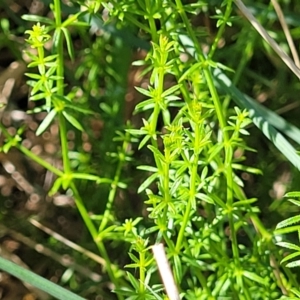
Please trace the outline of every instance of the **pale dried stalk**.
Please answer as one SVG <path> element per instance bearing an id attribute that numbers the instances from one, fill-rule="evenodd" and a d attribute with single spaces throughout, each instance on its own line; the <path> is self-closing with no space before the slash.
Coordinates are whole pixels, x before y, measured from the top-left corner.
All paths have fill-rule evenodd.
<path id="1" fill-rule="evenodd" d="M 284 33 L 286 37 L 292 55 L 295 63 L 298 68 L 300 67 L 299 57 L 295 46 L 294 42 L 287 24 L 285 20 L 285 18 L 280 6 L 277 0 L 271 0 L 272 3 L 276 12 L 281 25 Z"/>
<path id="2" fill-rule="evenodd" d="M 170 300 L 180 300 L 179 293 L 172 273 L 164 248 L 163 244 L 157 244 L 152 247 L 152 249 L 158 268 L 160 274 L 167 294 Z"/>
<path id="3" fill-rule="evenodd" d="M 243 3 L 241 0 L 235 0 L 235 3 L 237 6 L 252 25 L 264 39 L 272 48 L 279 56 L 282 60 L 293 73 L 300 79 L 300 70 L 295 64 L 293 61 L 269 35 L 266 31 L 260 24 Z"/>
<path id="4" fill-rule="evenodd" d="M 57 240 L 63 243 L 69 247 L 83 254 L 105 267 L 106 263 L 104 259 L 92 252 L 67 239 L 49 228 L 41 224 L 41 223 L 34 219 L 30 219 L 29 222 L 36 227 L 40 229 Z"/>

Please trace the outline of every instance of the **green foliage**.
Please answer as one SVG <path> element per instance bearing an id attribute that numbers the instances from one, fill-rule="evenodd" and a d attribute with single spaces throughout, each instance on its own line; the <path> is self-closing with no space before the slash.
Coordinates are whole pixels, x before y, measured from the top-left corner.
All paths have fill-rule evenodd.
<path id="1" fill-rule="evenodd" d="M 264 222 L 261 201 L 256 195 L 249 197 L 244 177 L 263 174 L 261 169 L 247 160 L 248 155 L 255 153 L 259 145 L 249 146 L 253 134 L 251 127 L 253 122 L 294 166 L 300 170 L 299 155 L 294 145 L 284 135 L 299 144 L 299 129 L 270 109 L 263 106 L 244 93 L 236 86 L 253 51 L 255 37 L 248 39 L 238 33 L 233 55 L 242 55 L 240 66 L 230 58 L 223 61 L 219 49 L 229 27 L 245 30 L 246 26 L 233 10 L 233 0 L 224 0 L 221 4 L 202 1 L 188 4 L 181 0 L 169 1 L 79 1 L 71 5 L 74 13 L 62 13 L 62 1 L 54 0 L 49 7 L 54 18 L 30 15 L 23 16 L 23 20 L 34 22 L 32 28 L 25 31 L 30 72 L 26 73 L 33 108 L 28 114 L 46 114 L 35 132 L 36 136 L 44 134 L 54 124 L 58 124 L 60 148 L 57 154 L 61 161 L 61 167 L 51 165 L 47 160 L 28 150 L 22 143 L 25 127 L 21 126 L 13 136 L 1 123 L 1 130 L 6 140 L 1 150 L 7 154 L 13 147 L 57 177 L 47 192 L 52 196 L 62 191 L 71 196 L 94 245 L 101 257 L 105 286 L 102 291 L 109 287 L 118 299 L 167 299 L 166 292 L 158 274 L 156 262 L 151 251 L 153 244 L 163 243 L 181 299 L 293 299 L 300 296 L 295 274 L 289 268 L 300 266 L 300 239 L 299 214 L 281 221 L 274 232 Z M 124 125 L 123 116 L 128 73 L 133 47 L 144 49 L 147 53 L 132 64 L 139 67 L 145 82 L 135 88 L 141 100 L 135 106 L 134 114 L 140 119 Z M 45 284 L 47 292 L 60 291 L 60 286 L 42 282 L 40 277 L 27 273 L 30 278 L 20 278 L 40 288 Z M 213 22 L 215 33 L 207 39 L 209 28 L 195 26 L 194 16 L 203 16 Z M 139 201 L 145 200 L 143 208 L 133 208 L 120 212 L 117 206 L 124 202 L 129 206 L 132 191 Z M 95 120 L 102 121 L 104 127 L 101 138 L 94 132 L 90 122 Z M 298 233 L 297 242 L 284 241 L 285 233 Z M 70 150 L 68 136 L 70 129 L 76 137 L 74 149 Z M 89 137 L 93 150 L 86 154 L 82 145 Z M 73 269 L 65 276 L 62 282 L 72 282 Z M 18 267 L 0 267 L 13 275 Z M 284 256 L 277 246 L 289 249 L 292 253 Z M 300 192 L 291 192 L 286 197 L 299 198 Z M 10 28 L 4 21 L 0 24 L 7 32 Z M 300 206 L 300 200 L 289 200 L 293 205 Z M 85 297 L 85 290 L 77 290 Z"/>
<path id="2" fill-rule="evenodd" d="M 300 221 L 300 215 L 297 215 L 282 221 L 278 224 L 274 233 L 278 235 L 295 232 L 298 234 L 298 238 L 300 242 L 300 226 L 298 225 L 293 225 Z M 277 245 L 290 250 L 294 250 L 294 252 L 293 253 L 286 256 L 282 259 L 281 263 L 283 263 L 287 262 L 291 260 L 293 261 L 286 264 L 286 267 L 290 268 L 294 267 L 298 267 L 300 264 L 300 260 L 294 260 L 293 259 L 299 256 L 300 254 L 300 247 L 295 244 L 287 242 L 281 241 L 276 243 L 278 244 Z M 285 195 L 285 197 L 298 198 L 300 197 L 300 192 L 290 192 Z M 300 205 L 300 201 L 292 199 L 289 199 L 289 202 L 299 207 Z"/>

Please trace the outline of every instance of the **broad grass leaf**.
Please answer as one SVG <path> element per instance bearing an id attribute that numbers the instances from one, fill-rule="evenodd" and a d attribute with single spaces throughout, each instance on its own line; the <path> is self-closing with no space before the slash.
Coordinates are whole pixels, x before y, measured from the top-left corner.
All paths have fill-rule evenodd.
<path id="1" fill-rule="evenodd" d="M 69 291 L 50 281 L 24 268 L 19 266 L 14 263 L 7 260 L 1 257 L 0 258 L 0 269 L 33 286 L 37 288 L 46 292 L 57 299 L 62 300 L 83 300 L 85 299 Z"/>
<path id="2" fill-rule="evenodd" d="M 300 145 L 300 130 L 286 121 L 275 113 L 264 107 L 246 95 L 245 95 L 236 88 L 225 74 L 219 69 L 214 69 L 213 73 L 216 85 L 225 92 L 230 95 L 235 102 L 240 106 L 249 110 L 249 116 L 253 121 L 253 122 L 277 148 L 294 166 L 300 170 L 300 157 L 297 153 L 296 149 L 288 142 L 282 134 L 275 129 L 276 128 L 298 143 Z"/>

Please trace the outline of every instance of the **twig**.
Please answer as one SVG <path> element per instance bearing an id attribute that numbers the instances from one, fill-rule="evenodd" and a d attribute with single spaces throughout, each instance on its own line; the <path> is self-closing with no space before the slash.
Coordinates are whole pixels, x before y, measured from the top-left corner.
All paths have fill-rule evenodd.
<path id="1" fill-rule="evenodd" d="M 277 0 L 271 0 L 271 1 L 278 16 L 278 18 L 281 24 L 283 31 L 285 35 L 291 51 L 294 61 L 297 67 L 299 68 L 300 66 L 299 58 L 294 42 L 287 24 L 285 20 L 285 18 L 280 6 Z"/>
<path id="2" fill-rule="evenodd" d="M 158 268 L 160 274 L 167 294 L 170 300 L 180 300 L 179 293 L 169 264 L 165 253 L 163 244 L 157 244 L 152 247 L 152 249 Z"/>
<path id="3" fill-rule="evenodd" d="M 89 278 L 95 282 L 99 282 L 100 281 L 102 277 L 98 274 L 93 272 L 87 268 L 80 265 L 73 261 L 71 257 L 64 255 L 60 255 L 48 248 L 41 244 L 37 243 L 28 237 L 18 232 L 8 228 L 1 224 L 0 228 L 5 231 L 14 239 L 20 242 L 42 254 L 54 260 L 65 267 L 73 269 L 79 273 Z"/>
<path id="4" fill-rule="evenodd" d="M 84 248 L 69 240 L 47 227 L 43 225 L 39 222 L 33 219 L 29 219 L 30 223 L 54 238 L 55 239 L 63 243 L 69 247 L 85 255 L 100 264 L 105 267 L 106 263 L 104 259 L 92 252 Z"/>
<path id="5" fill-rule="evenodd" d="M 237 6 L 249 21 L 252 25 L 265 40 L 279 56 L 282 60 L 295 75 L 300 79 L 300 70 L 295 64 L 292 60 L 270 36 L 251 13 L 241 0 L 235 0 L 235 2 Z"/>

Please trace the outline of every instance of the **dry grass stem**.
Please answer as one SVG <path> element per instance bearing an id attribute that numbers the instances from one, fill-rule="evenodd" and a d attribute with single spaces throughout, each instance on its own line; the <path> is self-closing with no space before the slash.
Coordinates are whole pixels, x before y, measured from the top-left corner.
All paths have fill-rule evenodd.
<path id="1" fill-rule="evenodd" d="M 272 48 L 279 56 L 282 60 L 295 75 L 300 79 L 300 70 L 295 64 L 293 61 L 281 48 L 269 35 L 267 32 L 256 19 L 251 13 L 241 0 L 235 0 L 235 2 L 237 6 L 252 25 L 258 32 L 263 38 Z"/>
<path id="2" fill-rule="evenodd" d="M 152 247 L 152 249 L 158 268 L 159 272 L 161 276 L 165 289 L 170 300 L 178 300 L 180 299 L 177 287 L 167 258 L 164 248 L 163 244 L 157 244 Z"/>
<path id="3" fill-rule="evenodd" d="M 295 63 L 298 68 L 300 67 L 299 57 L 295 46 L 294 42 L 287 24 L 285 20 L 285 18 L 280 6 L 277 0 L 271 0 L 271 1 L 278 16 L 278 18 L 280 22 L 285 35 Z"/>

